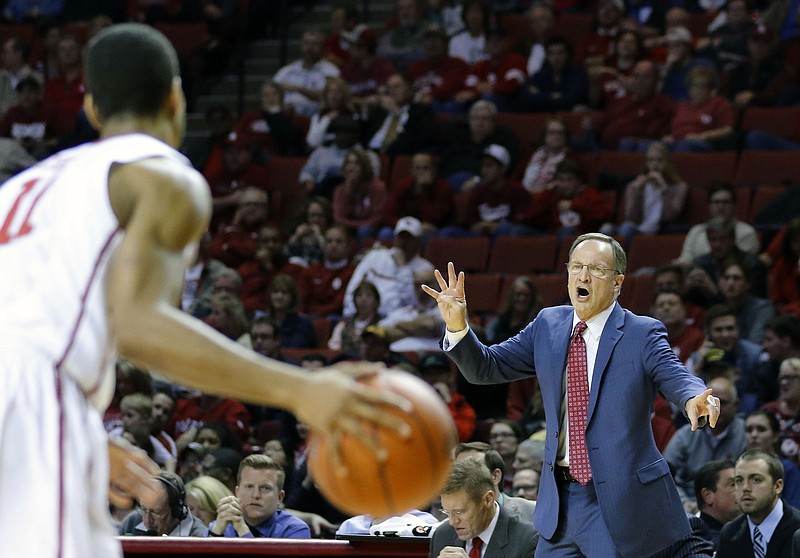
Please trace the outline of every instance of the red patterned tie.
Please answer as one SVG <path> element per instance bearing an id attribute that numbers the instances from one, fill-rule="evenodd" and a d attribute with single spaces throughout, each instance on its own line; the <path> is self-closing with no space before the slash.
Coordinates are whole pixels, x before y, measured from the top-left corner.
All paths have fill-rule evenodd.
<path id="1" fill-rule="evenodd" d="M 584 321 L 576 323 L 575 332 L 569 351 L 567 366 L 567 405 L 569 432 L 569 473 L 584 486 L 591 480 L 592 475 L 586 447 L 585 433 L 588 414 L 589 391 L 587 366 L 586 345 L 582 335 L 587 326 Z"/>
<path id="2" fill-rule="evenodd" d="M 469 553 L 469 558 L 481 558 L 481 550 L 483 543 L 482 539 L 478 537 L 474 537 L 472 540 L 472 548 Z"/>

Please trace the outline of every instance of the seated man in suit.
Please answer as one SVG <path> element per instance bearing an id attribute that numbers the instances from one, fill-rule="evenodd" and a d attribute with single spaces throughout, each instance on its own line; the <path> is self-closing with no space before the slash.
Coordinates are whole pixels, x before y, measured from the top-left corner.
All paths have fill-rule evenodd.
<path id="1" fill-rule="evenodd" d="M 694 482 L 696 499 L 699 510 L 699 518 L 707 525 L 711 539 L 715 546 L 719 546 L 720 534 L 723 526 L 740 515 L 740 511 L 736 502 L 734 472 L 734 465 L 732 461 L 726 460 L 717 460 L 708 462 L 697 471 Z"/>
<path id="2" fill-rule="evenodd" d="M 494 485 L 495 498 L 498 503 L 508 514 L 528 523 L 532 523 L 535 506 L 535 502 L 503 493 L 501 486 L 503 482 L 505 470 L 505 463 L 501 455 L 486 442 L 477 442 L 461 443 L 457 445 L 454 454 L 456 461 L 473 458 L 484 464 L 490 472 Z"/>
<path id="3" fill-rule="evenodd" d="M 486 466 L 477 459 L 466 459 L 454 462 L 450 475 L 441 493 L 442 511 L 450 518 L 435 531 L 430 545 L 429 558 L 530 558 L 533 554 L 539 537 L 532 525 L 510 516 L 495 500 L 494 482 Z"/>
<path id="4" fill-rule="evenodd" d="M 716 558 L 734 558 L 774 556 L 789 557 L 793 535 L 800 527 L 800 511 L 784 503 L 780 498 L 784 485 L 784 469 L 777 456 L 763 450 L 748 450 L 739 457 L 735 464 L 734 475 L 736 490 L 736 499 L 744 515 L 722 527 Z"/>

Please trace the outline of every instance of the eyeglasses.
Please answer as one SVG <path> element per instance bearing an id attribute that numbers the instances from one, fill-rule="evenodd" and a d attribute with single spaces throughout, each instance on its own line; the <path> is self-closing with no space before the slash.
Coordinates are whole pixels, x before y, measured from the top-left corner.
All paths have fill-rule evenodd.
<path id="1" fill-rule="evenodd" d="M 139 505 L 137 509 L 142 516 L 148 515 L 156 519 L 160 520 L 165 518 L 167 514 L 167 510 L 162 511 L 158 511 L 147 508 L 143 506 Z"/>
<path id="2" fill-rule="evenodd" d="M 607 277 L 608 273 L 613 271 L 616 274 L 620 274 L 619 270 L 607 267 L 597 264 L 586 264 L 576 261 L 566 263 L 567 269 L 570 275 L 579 275 L 585 266 L 589 273 L 594 277 L 602 279 Z"/>
<path id="3" fill-rule="evenodd" d="M 515 491 L 532 491 L 537 489 L 540 487 L 537 485 L 518 485 L 511 488 Z"/>
<path id="4" fill-rule="evenodd" d="M 459 518 L 463 517 L 467 512 L 467 510 L 447 510 L 443 508 L 440 510 L 442 514 L 448 517 L 452 517 Z"/>
<path id="5" fill-rule="evenodd" d="M 783 376 L 779 376 L 778 381 L 781 382 L 785 382 L 783 381 L 790 382 L 800 380 L 800 375 L 785 375 Z"/>

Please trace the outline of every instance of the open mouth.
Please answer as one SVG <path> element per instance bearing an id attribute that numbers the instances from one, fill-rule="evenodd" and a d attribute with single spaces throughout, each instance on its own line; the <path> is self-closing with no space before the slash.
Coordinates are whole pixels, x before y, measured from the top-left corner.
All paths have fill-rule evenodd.
<path id="1" fill-rule="evenodd" d="M 589 292 L 586 288 L 582 287 L 578 287 L 577 290 L 578 300 L 586 300 L 589 296 Z"/>

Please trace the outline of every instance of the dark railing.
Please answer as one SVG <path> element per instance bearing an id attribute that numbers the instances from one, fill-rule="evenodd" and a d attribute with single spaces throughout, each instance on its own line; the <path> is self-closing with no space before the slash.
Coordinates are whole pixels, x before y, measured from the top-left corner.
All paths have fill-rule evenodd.
<path id="1" fill-rule="evenodd" d="M 429 539 L 364 537 L 358 540 L 331 540 L 239 539 L 157 537 L 120 537 L 125 558 L 177 558 L 183 556 L 210 558 L 224 558 L 240 556 L 301 557 L 311 558 L 348 557 L 375 558 L 385 557 L 392 558 L 425 558 L 428 554 Z"/>

